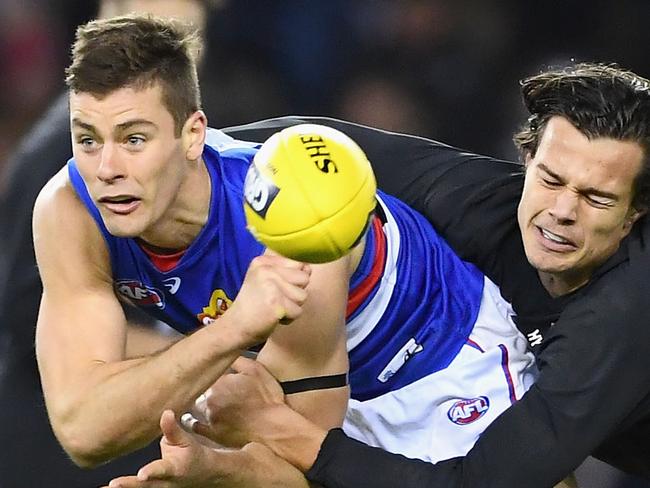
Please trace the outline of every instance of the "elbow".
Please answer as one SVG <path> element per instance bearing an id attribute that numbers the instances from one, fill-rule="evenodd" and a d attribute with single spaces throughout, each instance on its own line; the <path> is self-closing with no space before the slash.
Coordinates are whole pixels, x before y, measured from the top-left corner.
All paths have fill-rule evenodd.
<path id="1" fill-rule="evenodd" d="M 53 421 L 52 423 L 53 429 L 59 442 L 67 454 L 74 463 L 81 468 L 86 469 L 91 469 L 111 460 L 114 456 L 108 442 L 95 432 L 83 428 L 79 425 L 71 422 L 57 424 Z"/>
<path id="2" fill-rule="evenodd" d="M 71 459 L 74 464 L 80 468 L 90 470 L 98 467 L 102 464 L 108 461 L 95 456 L 87 452 L 82 453 L 80 452 L 71 452 L 66 450 L 70 459 Z"/>

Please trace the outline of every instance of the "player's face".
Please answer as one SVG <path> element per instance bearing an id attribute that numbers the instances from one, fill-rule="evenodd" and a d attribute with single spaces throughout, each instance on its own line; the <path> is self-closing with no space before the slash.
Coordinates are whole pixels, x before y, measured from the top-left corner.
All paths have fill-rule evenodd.
<path id="1" fill-rule="evenodd" d="M 185 176 L 187 164 L 185 139 L 175 134 L 173 118 L 161 101 L 161 88 L 157 85 L 142 89 L 125 88 L 119 89 L 100 99 L 88 93 L 70 93 L 70 107 L 73 153 L 79 170 L 109 232 L 114 235 L 124 237 L 142 237 L 164 218 L 177 197 Z"/>
<path id="2" fill-rule="evenodd" d="M 528 260 L 539 271 L 542 281 L 550 292 L 556 295 L 565 294 L 585 284 L 595 269 L 614 253 L 640 214 L 631 207 L 633 183 L 642 166 L 643 152 L 638 143 L 605 138 L 589 139 L 563 117 L 552 117 L 547 124 L 534 157 L 528 159 L 524 189 L 518 211 L 518 219 Z"/>

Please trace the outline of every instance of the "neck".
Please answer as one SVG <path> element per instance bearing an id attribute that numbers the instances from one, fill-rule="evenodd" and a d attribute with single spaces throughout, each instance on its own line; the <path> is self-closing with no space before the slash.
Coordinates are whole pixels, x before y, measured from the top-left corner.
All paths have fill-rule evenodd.
<path id="1" fill-rule="evenodd" d="M 553 274 L 541 271 L 538 271 L 538 273 L 541 283 L 551 296 L 555 298 L 568 294 L 584 286 L 589 281 L 589 277 L 582 276 L 569 276 L 558 274 Z"/>
<path id="2" fill-rule="evenodd" d="M 163 250 L 167 253 L 187 248 L 199 234 L 205 225 L 209 216 L 211 192 L 211 181 L 205 163 L 202 158 L 196 161 L 188 163 L 190 165 L 174 199 L 161 218 L 139 238 L 145 245 L 154 250 Z"/>

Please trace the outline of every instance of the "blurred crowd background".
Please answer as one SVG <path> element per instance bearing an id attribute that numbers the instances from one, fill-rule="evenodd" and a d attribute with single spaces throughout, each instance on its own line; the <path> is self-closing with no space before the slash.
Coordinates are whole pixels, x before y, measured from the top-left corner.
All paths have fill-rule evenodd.
<path id="1" fill-rule="evenodd" d="M 585 60 L 613 62 L 650 76 L 650 2 L 646 0 L 523 0 L 229 0 L 215 1 L 208 21 L 205 60 L 201 76 L 205 107 L 212 127 L 221 127 L 284 114 L 314 114 L 329 115 L 396 130 L 420 134 L 480 152 L 503 157 L 516 157 L 509 136 L 522 118 L 517 81 L 547 66 Z M 21 135 L 63 86 L 63 72 L 76 25 L 94 16 L 97 2 L 80 0 L 1 0 L 0 5 L 0 168 Z"/>
<path id="2" fill-rule="evenodd" d="M 207 0 L 211 7 L 206 29 L 206 46 L 200 75 L 205 109 L 212 127 L 223 127 L 286 114 L 314 114 L 331 116 L 397 131 L 423 135 L 474 151 L 509 159 L 517 158 L 510 136 L 525 116 L 518 93 L 518 80 L 548 67 L 579 61 L 613 62 L 650 77 L 650 0 L 273 0 Z M 97 2 L 85 0 L 0 0 L 0 195 L 8 188 L 7 160 L 25 135 L 64 90 L 63 79 L 76 26 L 96 16 Z M 649 483 L 622 477 L 591 462 L 578 472 L 582 488 L 648 488 Z M 3 365 L 3 353 L 11 350 L 17 331 L 1 330 L 8 325 L 0 322 L 0 337 L 6 346 L 0 348 L 0 376 L 25 375 L 14 379 L 12 386 L 22 381 L 38 385 L 34 368 Z M 15 386 L 6 387 L 11 395 L 0 398 L 0 412 L 5 419 Z M 0 276 L 0 290 L 8 287 L 21 276 Z M 11 215 L 12 198 L 1 200 L 6 214 Z M 34 324 L 18 320 L 25 330 L 33 334 Z M 10 486 L 3 483 L 6 467 L 0 470 L 0 487 Z M 25 459 L 24 463 L 39 466 L 39 459 Z M 34 365 L 30 345 L 27 360 Z M 2 238 L 11 220 L 0 231 Z M 6 310 L 15 305 L 7 299 Z"/>

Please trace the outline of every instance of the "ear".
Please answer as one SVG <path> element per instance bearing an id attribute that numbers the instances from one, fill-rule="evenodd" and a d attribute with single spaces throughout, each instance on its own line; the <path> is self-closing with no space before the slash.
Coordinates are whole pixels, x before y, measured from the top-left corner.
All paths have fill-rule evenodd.
<path id="1" fill-rule="evenodd" d="M 634 224 L 643 216 L 647 213 L 647 209 L 639 209 L 632 207 L 630 207 L 623 226 L 623 230 L 626 236 L 630 232 Z"/>
<path id="2" fill-rule="evenodd" d="M 207 126 L 207 118 L 202 110 L 198 110 L 191 115 L 186 121 L 183 127 L 181 136 L 186 158 L 189 161 L 195 161 L 200 158 L 203 152 L 205 141 Z"/>
<path id="3" fill-rule="evenodd" d="M 527 170 L 533 158 L 533 154 L 532 156 L 531 152 L 526 152 L 524 158 L 524 168 Z"/>

